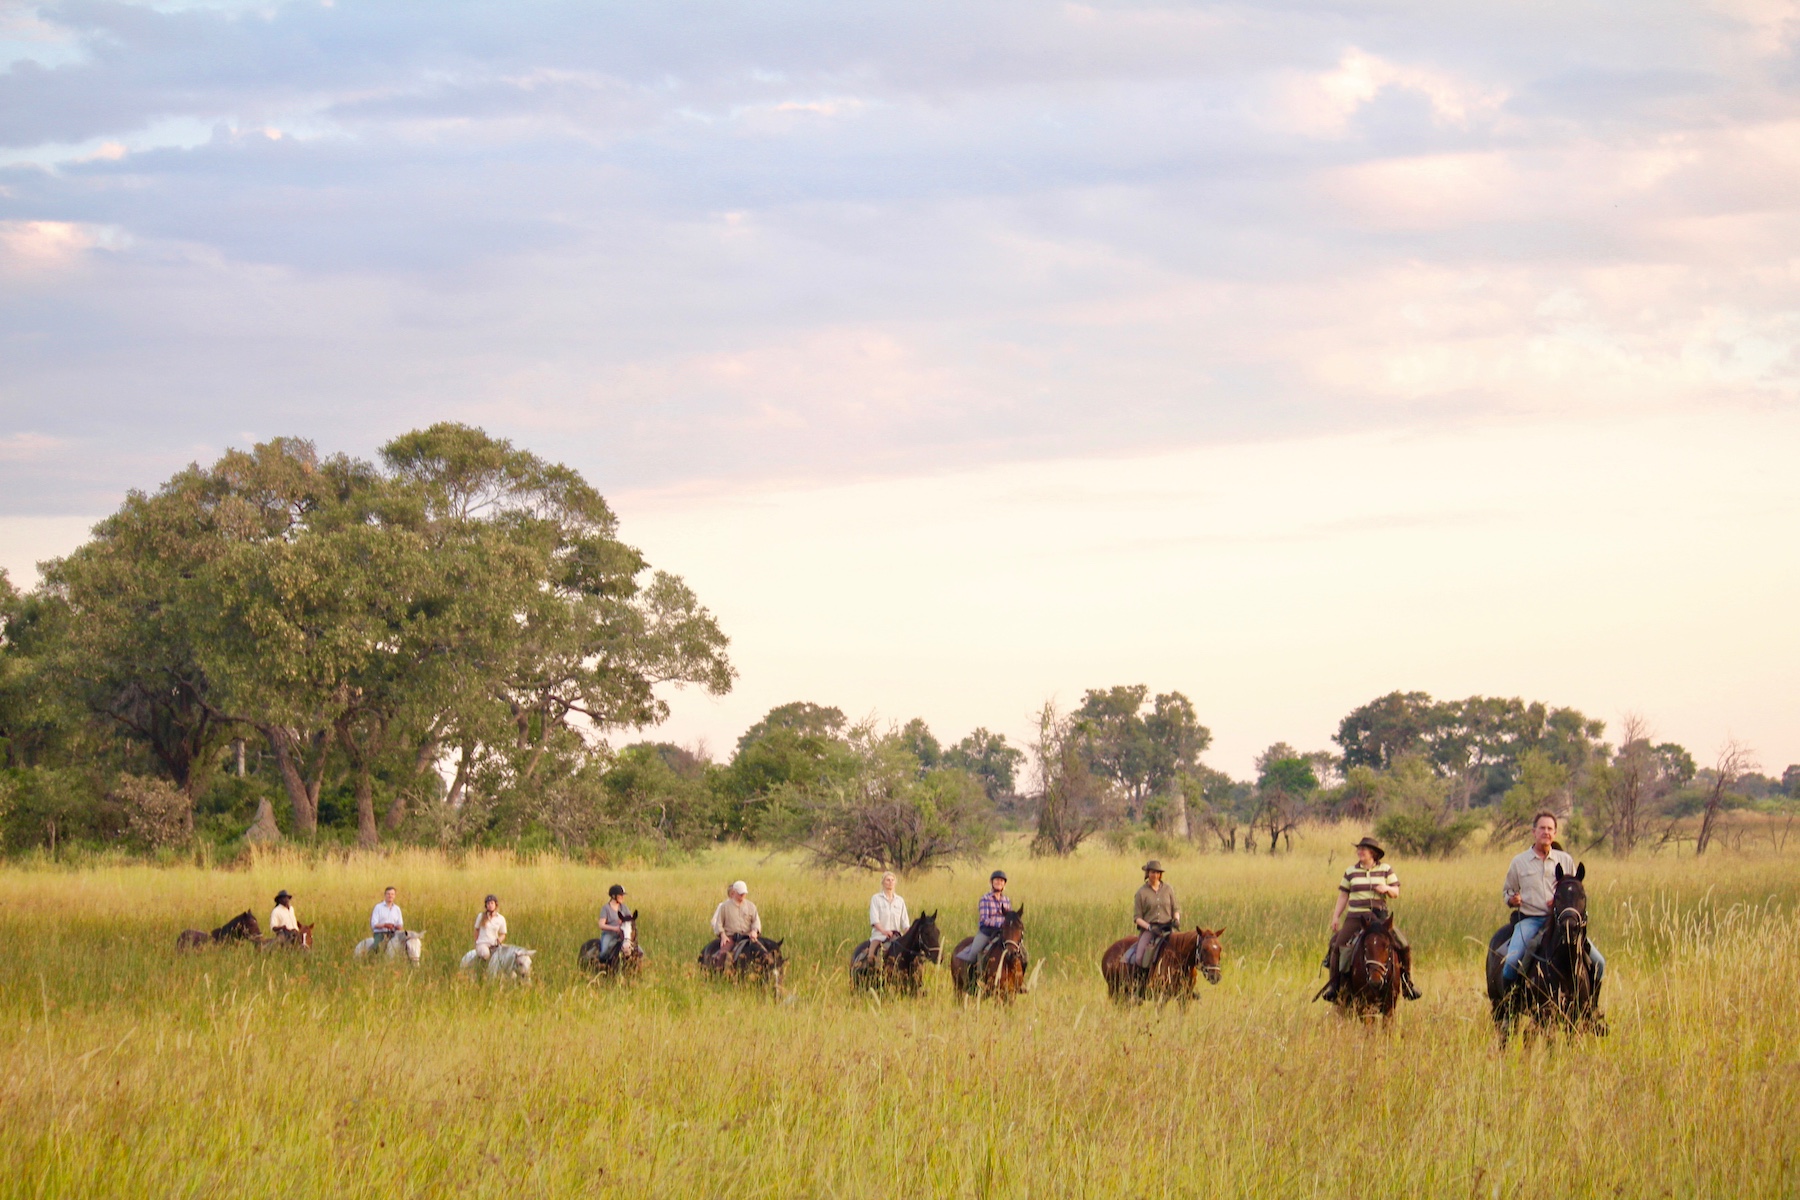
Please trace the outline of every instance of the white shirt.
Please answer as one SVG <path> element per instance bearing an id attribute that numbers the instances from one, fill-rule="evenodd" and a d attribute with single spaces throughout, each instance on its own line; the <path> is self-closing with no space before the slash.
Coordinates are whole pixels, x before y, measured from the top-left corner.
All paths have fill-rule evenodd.
<path id="1" fill-rule="evenodd" d="M 383 925 L 391 924 L 404 930 L 404 923 L 400 907 L 396 904 L 390 904 L 384 900 L 373 907 L 370 922 L 372 931 Z"/>
<path id="2" fill-rule="evenodd" d="M 884 892 L 878 892 L 871 899 L 869 911 L 869 922 L 874 940 L 880 940 L 887 936 L 897 936 L 906 931 L 910 924 L 906 903 L 903 898 L 897 894 L 890 900 Z"/>
<path id="3" fill-rule="evenodd" d="M 1520 910 L 1525 917 L 1546 917 L 1555 895 L 1555 870 L 1560 865 L 1566 875 L 1574 875 L 1575 863 L 1566 851 L 1551 849 L 1544 858 L 1539 858 L 1534 845 L 1519 854 L 1510 863 L 1503 887 L 1503 897 L 1519 894 L 1521 901 Z"/>
<path id="4" fill-rule="evenodd" d="M 298 931 L 298 926 L 296 918 L 290 906 L 286 905 L 277 905 L 272 911 L 270 919 L 270 930 L 285 929 Z"/>
<path id="5" fill-rule="evenodd" d="M 476 920 L 476 930 L 475 943 L 476 947 L 498 945 L 507 932 L 507 925 L 505 917 L 496 911 L 483 926 L 479 915 Z"/>

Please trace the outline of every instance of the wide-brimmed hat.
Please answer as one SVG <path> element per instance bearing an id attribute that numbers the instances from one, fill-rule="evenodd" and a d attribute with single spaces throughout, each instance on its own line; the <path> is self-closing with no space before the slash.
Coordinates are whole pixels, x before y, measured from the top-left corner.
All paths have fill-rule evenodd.
<path id="1" fill-rule="evenodd" d="M 621 884 L 613 884 L 609 889 L 608 893 L 609 897 L 620 897 L 626 895 L 626 891 Z"/>
<path id="2" fill-rule="evenodd" d="M 1163 873 L 1164 869 L 1159 860 L 1152 859 L 1145 863 L 1141 869 L 1147 873 L 1152 872 Z"/>
<path id="3" fill-rule="evenodd" d="M 1365 835 L 1353 848 L 1369 848 L 1379 862 L 1385 856 L 1385 850 L 1371 837 Z"/>
<path id="4" fill-rule="evenodd" d="M 274 899 L 276 904 L 280 904 L 293 898 L 290 892 L 285 889 L 281 889 L 276 895 Z"/>
<path id="5" fill-rule="evenodd" d="M 990 882 L 997 880 L 1006 881 L 1008 877 L 1003 870 L 994 870 L 990 876 Z"/>

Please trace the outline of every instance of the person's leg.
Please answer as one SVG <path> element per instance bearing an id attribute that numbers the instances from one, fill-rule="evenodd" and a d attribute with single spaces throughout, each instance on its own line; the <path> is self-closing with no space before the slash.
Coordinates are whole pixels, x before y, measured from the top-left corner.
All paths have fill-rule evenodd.
<path id="1" fill-rule="evenodd" d="M 619 934 L 604 930 L 600 937 L 599 952 L 598 956 L 601 962 L 609 961 L 622 939 Z"/>
<path id="2" fill-rule="evenodd" d="M 979 956 L 991 939 L 990 935 L 978 930 L 969 946 L 956 955 L 956 959 L 968 963 L 972 963 L 978 960 Z"/>
<path id="3" fill-rule="evenodd" d="M 1409 941 L 1396 925 L 1391 931 L 1400 965 L 1402 995 L 1409 1000 L 1420 999 L 1421 994 L 1412 980 L 1412 949 Z"/>
<path id="4" fill-rule="evenodd" d="M 1523 917 L 1514 926 L 1503 963 L 1502 978 L 1508 983 L 1516 981 L 1519 976 L 1518 967 L 1528 947 L 1545 922 L 1546 917 Z"/>
<path id="5" fill-rule="evenodd" d="M 1601 982 L 1604 974 L 1606 964 L 1603 956 L 1595 944 L 1589 939 L 1588 944 L 1589 955 L 1595 983 Z"/>

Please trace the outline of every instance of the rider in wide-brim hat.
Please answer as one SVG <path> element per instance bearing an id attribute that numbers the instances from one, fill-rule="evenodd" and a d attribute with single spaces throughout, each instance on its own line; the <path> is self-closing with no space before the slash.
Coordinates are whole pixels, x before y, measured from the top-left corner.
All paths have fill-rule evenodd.
<path id="1" fill-rule="evenodd" d="M 1159 860 L 1151 859 L 1142 866 L 1146 881 L 1135 893 L 1133 923 L 1139 934 L 1136 943 L 1128 949 L 1124 957 L 1125 964 L 1136 969 L 1141 982 L 1147 978 L 1164 939 L 1180 921 L 1180 913 L 1173 888 L 1163 881 L 1164 868 Z"/>
<path id="2" fill-rule="evenodd" d="M 1388 900 L 1400 896 L 1400 881 L 1392 866 L 1384 864 L 1385 850 L 1373 837 L 1364 836 L 1354 846 L 1358 859 L 1343 873 L 1332 918 L 1326 965 L 1329 973 L 1329 981 L 1318 997 L 1330 1001 L 1336 999 L 1344 977 L 1343 955 L 1368 924 L 1388 918 Z M 1410 943 L 1391 921 L 1387 927 L 1399 957 L 1402 994 L 1411 1001 L 1420 995 L 1411 978 L 1412 959 Z"/>
<path id="3" fill-rule="evenodd" d="M 274 899 L 274 907 L 271 913 L 270 924 L 271 936 L 279 929 L 298 933 L 298 921 L 292 909 L 292 895 L 284 888 L 277 893 Z"/>

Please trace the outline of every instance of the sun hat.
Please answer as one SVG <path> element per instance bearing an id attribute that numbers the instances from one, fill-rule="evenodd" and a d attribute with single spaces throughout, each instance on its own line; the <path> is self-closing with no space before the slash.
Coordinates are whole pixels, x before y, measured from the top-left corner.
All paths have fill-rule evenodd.
<path id="1" fill-rule="evenodd" d="M 1385 857 L 1385 851 L 1372 837 L 1364 836 L 1353 848 L 1369 848 L 1379 861 Z"/>
<path id="2" fill-rule="evenodd" d="M 1159 860 L 1152 859 L 1145 863 L 1141 869 L 1146 873 L 1153 872 L 1161 874 L 1165 871 Z"/>
<path id="3" fill-rule="evenodd" d="M 275 896 L 275 903 L 278 905 L 293 898 L 290 892 L 285 889 L 281 889 Z"/>

